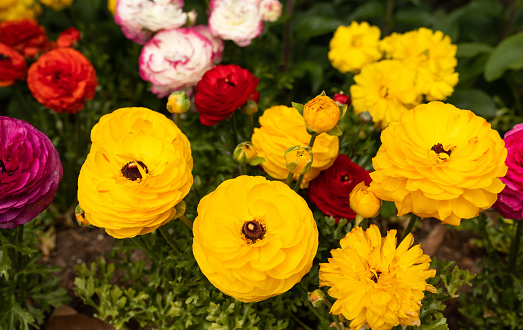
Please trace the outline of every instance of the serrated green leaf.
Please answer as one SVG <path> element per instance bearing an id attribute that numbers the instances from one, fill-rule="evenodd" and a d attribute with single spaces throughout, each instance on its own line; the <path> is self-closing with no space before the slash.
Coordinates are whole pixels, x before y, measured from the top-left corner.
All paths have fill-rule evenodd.
<path id="1" fill-rule="evenodd" d="M 499 79 L 507 69 L 519 70 L 523 68 L 523 32 L 519 33 L 511 36 L 502 41 L 491 53 L 485 67 L 484 78 L 489 82 Z"/>

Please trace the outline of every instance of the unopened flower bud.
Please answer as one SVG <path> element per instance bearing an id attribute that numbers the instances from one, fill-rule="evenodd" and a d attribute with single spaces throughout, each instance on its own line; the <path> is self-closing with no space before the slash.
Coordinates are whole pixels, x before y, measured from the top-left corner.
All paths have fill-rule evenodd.
<path id="1" fill-rule="evenodd" d="M 307 294 L 309 300 L 313 306 L 314 307 L 321 307 L 326 299 L 325 295 L 322 290 L 318 289 L 316 289 L 316 290 Z"/>
<path id="2" fill-rule="evenodd" d="M 187 13 L 187 17 L 186 26 L 190 26 L 189 27 L 194 25 L 196 21 L 197 17 L 197 12 L 193 9 Z"/>
<path id="3" fill-rule="evenodd" d="M 190 107 L 190 100 L 186 93 L 183 91 L 178 91 L 171 93 L 171 94 L 168 99 L 167 106 L 166 105 L 167 109 L 170 113 L 175 113 L 179 114 L 187 112 Z"/>
<path id="4" fill-rule="evenodd" d="M 342 92 L 340 93 L 335 93 L 333 98 L 336 103 L 338 103 L 338 105 L 344 105 L 350 106 L 351 104 L 351 100 L 350 96 Z"/>
<path id="5" fill-rule="evenodd" d="M 313 153 L 311 147 L 302 147 L 298 145 L 297 146 L 291 147 L 286 150 L 284 154 L 286 165 L 287 170 L 292 173 L 302 174 L 306 174 L 310 170 L 313 160 Z"/>
<path id="6" fill-rule="evenodd" d="M 254 166 L 258 165 L 264 162 L 266 160 L 257 156 L 257 152 L 255 147 L 253 146 L 251 142 L 243 142 L 238 144 L 233 153 L 233 158 L 237 161 L 242 164 L 248 164 Z"/>
<path id="7" fill-rule="evenodd" d="M 258 106 L 256 102 L 254 100 L 250 99 L 250 101 L 249 99 L 243 107 L 242 105 L 241 111 L 244 113 L 249 115 L 252 114 L 256 113 L 258 110 Z"/>
<path id="8" fill-rule="evenodd" d="M 343 117 L 347 109 L 347 104 L 340 105 L 326 95 L 324 91 L 322 93 L 311 100 L 304 105 L 298 103 L 292 102 L 292 106 L 303 116 L 306 125 L 306 129 L 309 134 L 313 136 L 316 136 L 322 133 L 326 133 L 329 135 L 334 135 L 338 136 L 343 134 L 337 125 L 339 120 Z"/>
<path id="9" fill-rule="evenodd" d="M 371 123 L 373 118 L 372 118 L 371 114 L 367 111 L 366 111 L 359 113 L 358 117 L 362 123 L 366 124 Z"/>
<path id="10" fill-rule="evenodd" d="M 79 206 L 81 205 L 77 205 L 77 206 L 75 209 L 75 216 L 79 226 L 84 227 L 90 226 L 90 224 L 87 219 L 86 219 L 84 210 Z"/>
<path id="11" fill-rule="evenodd" d="M 382 200 L 377 197 L 373 192 L 369 190 L 369 187 L 365 185 L 365 182 L 361 182 L 355 186 L 351 193 L 349 198 L 350 204 L 351 209 L 361 216 L 365 218 L 370 218 L 375 217 L 378 213 L 380 209 L 382 204 Z"/>
<path id="12" fill-rule="evenodd" d="M 263 21 L 273 22 L 277 21 L 280 17 L 282 12 L 282 6 L 279 0 L 262 0 L 260 4 L 261 13 L 261 17 Z"/>

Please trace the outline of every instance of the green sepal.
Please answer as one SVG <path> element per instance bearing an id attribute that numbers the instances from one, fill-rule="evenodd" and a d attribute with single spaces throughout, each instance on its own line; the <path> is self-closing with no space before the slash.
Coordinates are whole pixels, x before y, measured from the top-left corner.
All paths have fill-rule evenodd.
<path id="1" fill-rule="evenodd" d="M 294 173 L 296 169 L 297 165 L 297 162 L 291 162 L 293 163 L 286 164 L 286 168 L 290 173 Z"/>
<path id="2" fill-rule="evenodd" d="M 325 91 L 321 91 L 323 92 L 318 96 L 326 96 L 326 95 Z"/>
<path id="3" fill-rule="evenodd" d="M 322 133 L 319 133 L 315 130 L 311 128 L 307 127 L 306 128 L 307 133 L 311 135 L 312 136 L 317 136 Z"/>
<path id="4" fill-rule="evenodd" d="M 329 131 L 325 133 L 332 136 L 340 136 L 342 135 L 342 131 L 340 129 L 338 125 L 335 126 Z"/>
<path id="5" fill-rule="evenodd" d="M 340 113 L 340 119 L 343 118 L 343 117 L 346 113 L 348 109 L 348 106 L 345 104 L 341 105 L 339 105 Z"/>
<path id="6" fill-rule="evenodd" d="M 262 157 L 257 157 L 253 159 L 249 162 L 249 165 L 254 166 L 256 166 L 260 164 L 265 162 L 265 159 Z"/>
<path id="7" fill-rule="evenodd" d="M 175 207 L 176 213 L 173 219 L 176 219 L 183 215 L 184 215 L 186 208 L 186 204 L 183 200 L 176 204 Z"/>
<path id="8" fill-rule="evenodd" d="M 304 105 L 299 103 L 293 102 L 291 102 L 292 106 L 303 116 Z"/>

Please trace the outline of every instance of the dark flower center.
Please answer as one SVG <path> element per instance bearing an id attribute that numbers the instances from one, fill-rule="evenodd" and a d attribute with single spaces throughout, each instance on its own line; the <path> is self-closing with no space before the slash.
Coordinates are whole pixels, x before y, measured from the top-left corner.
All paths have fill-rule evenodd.
<path id="1" fill-rule="evenodd" d="M 123 175 L 124 176 L 128 179 L 135 181 L 142 178 L 141 174 L 138 168 L 138 166 L 140 166 L 144 169 L 147 174 L 148 172 L 147 166 L 142 162 L 140 161 L 134 162 L 134 161 L 128 163 L 122 167 L 121 171 Z"/>
<path id="2" fill-rule="evenodd" d="M 254 243 L 259 240 L 263 239 L 265 233 L 265 229 L 260 223 L 255 220 L 251 220 L 253 221 L 248 221 L 244 223 L 242 230 L 242 232 L 248 240 L 249 240 L 253 243 Z"/>
<path id="3" fill-rule="evenodd" d="M 350 179 L 349 175 L 343 175 L 340 177 L 340 181 L 345 182 L 350 180 Z"/>
<path id="4" fill-rule="evenodd" d="M 439 144 L 433 146 L 431 149 L 432 150 L 436 152 L 437 154 L 442 153 L 446 153 L 449 157 L 451 153 L 451 150 L 448 150 L 448 151 L 444 149 L 441 143 L 437 143 Z"/>
<path id="5" fill-rule="evenodd" d="M 376 283 L 378 282 L 379 276 L 383 273 L 380 271 L 376 271 L 376 273 L 373 272 L 373 276 L 372 274 L 371 280 L 375 282 Z"/>

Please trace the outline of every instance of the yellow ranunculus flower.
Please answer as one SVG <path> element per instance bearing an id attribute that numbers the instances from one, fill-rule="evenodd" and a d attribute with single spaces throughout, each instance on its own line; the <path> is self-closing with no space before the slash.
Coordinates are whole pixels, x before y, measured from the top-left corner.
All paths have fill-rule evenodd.
<path id="1" fill-rule="evenodd" d="M 378 48 L 381 31 L 378 27 L 369 25 L 366 21 L 359 24 L 354 20 L 350 26 L 339 26 L 335 32 L 330 42 L 328 57 L 333 67 L 342 73 L 352 72 L 354 73 L 358 72 L 366 65 L 380 59 L 382 55 Z"/>
<path id="2" fill-rule="evenodd" d="M 177 91 L 170 94 L 166 107 L 167 109 L 170 113 L 179 114 L 184 113 L 188 111 L 190 107 L 190 100 L 187 94 L 183 91 Z"/>
<path id="3" fill-rule="evenodd" d="M 374 329 L 388 330 L 397 325 L 410 326 L 420 326 L 419 316 L 421 301 L 424 296 L 423 291 L 437 292 L 432 285 L 426 284 L 426 280 L 435 276 L 436 270 L 428 269 L 431 261 L 430 257 L 424 254 L 419 244 L 411 247 L 414 241 L 412 234 L 407 235 L 397 248 L 396 230 L 389 231 L 383 239 L 377 226 L 372 225 L 365 231 L 360 227 L 353 228 L 340 242 L 341 248 L 331 250 L 332 258 L 328 258 L 328 263 L 320 263 L 319 277 L 321 286 L 329 286 L 328 294 L 337 299 L 329 312 L 337 315 L 341 314 L 347 319 L 351 321 L 350 326 L 351 330 L 357 330 L 363 327 Z"/>
<path id="4" fill-rule="evenodd" d="M 78 181 L 78 200 L 88 222 L 94 226 L 105 228 L 107 233 L 116 238 L 132 237 L 150 232 L 173 219 L 176 214 L 174 207 L 187 195 L 193 182 L 192 172 L 193 164 L 189 141 L 173 122 L 162 114 L 145 108 L 122 108 L 103 116 L 91 131 L 92 147 L 81 169 Z"/>
<path id="5" fill-rule="evenodd" d="M 377 127 L 382 129 L 388 126 L 392 122 L 399 121 L 401 113 L 416 106 L 420 103 L 422 98 L 420 93 L 415 89 L 416 77 L 416 72 L 397 60 L 384 60 L 382 61 L 370 64 L 364 67 L 359 74 L 354 77 L 355 83 L 350 89 L 354 110 L 357 115 L 368 110 Z"/>
<path id="6" fill-rule="evenodd" d="M 444 100 L 453 93 L 454 87 L 458 82 L 458 74 L 455 70 L 457 63 L 456 54 L 457 50 L 457 46 L 452 44 L 449 36 L 445 35 L 440 31 L 434 31 L 423 27 L 416 30 L 401 34 L 395 33 L 387 37 L 381 42 L 380 47 L 386 54 L 388 58 L 399 60 L 417 72 L 417 76 L 416 88 L 420 94 L 425 94 L 428 101 L 440 100 Z"/>
<path id="7" fill-rule="evenodd" d="M 372 181 L 369 188 L 382 200 L 394 201 L 400 216 L 411 212 L 423 218 L 433 217 L 452 225 L 459 225 L 462 218 L 471 218 L 477 216 L 479 212 L 491 207 L 504 187 L 500 179 L 508 172 L 505 163 L 507 151 L 498 132 L 492 129 L 490 124 L 484 119 L 467 110 L 461 110 L 449 104 L 435 101 L 427 104 L 423 104 L 402 114 L 400 122 L 392 123 L 381 134 L 382 145 L 373 159 L 374 172 L 370 174 Z"/>
<path id="8" fill-rule="evenodd" d="M 117 0 L 108 0 L 107 3 L 108 9 L 114 16 L 116 8 L 116 4 Z"/>
<path id="9" fill-rule="evenodd" d="M 42 8 L 36 0 L 0 0 L 0 21 L 2 21 L 26 19 L 26 18 L 36 20 L 37 16 L 41 13 Z"/>
<path id="10" fill-rule="evenodd" d="M 337 103 L 329 97 L 324 95 L 318 95 L 304 105 L 303 112 L 303 118 L 308 129 L 314 133 L 319 134 L 330 131 L 332 129 L 336 126 L 340 118 L 340 109 Z"/>
<path id="11" fill-rule="evenodd" d="M 354 211 L 359 215 L 365 218 L 371 218 L 376 216 L 381 208 L 382 202 L 373 192 L 368 190 L 368 188 L 365 184 L 365 182 L 361 182 L 355 186 L 350 194 L 349 198 L 350 204 L 350 208 Z"/>
<path id="12" fill-rule="evenodd" d="M 72 4 L 73 0 L 40 0 L 40 2 L 47 6 L 52 8 L 55 10 L 60 10 L 70 6 Z"/>
<path id="13" fill-rule="evenodd" d="M 243 302 L 257 302 L 284 293 L 293 287 L 310 269 L 318 247 L 318 230 L 311 211 L 304 199 L 283 183 L 276 181 L 269 181 L 263 177 L 240 176 L 234 179 L 226 180 L 214 191 L 202 198 L 198 206 L 198 215 L 193 224 L 193 253 L 204 275 L 221 291 Z"/>
<path id="14" fill-rule="evenodd" d="M 267 160 L 260 165 L 266 172 L 274 178 L 280 180 L 285 180 L 289 173 L 286 167 L 284 155 L 285 151 L 290 147 L 296 145 L 308 145 L 311 137 L 307 132 L 305 123 L 302 116 L 294 108 L 283 106 L 274 106 L 264 111 L 263 115 L 259 118 L 260 128 L 255 128 L 252 137 L 252 142 L 258 152 L 258 156 Z M 312 149 L 314 158 L 310 171 L 304 176 L 301 187 L 306 189 L 310 180 L 314 179 L 321 171 L 330 167 L 334 162 L 338 154 L 339 146 L 339 140 L 337 136 L 330 136 L 326 134 L 320 134 L 316 139 Z M 299 175 L 295 173 L 293 179 L 297 180 Z"/>

